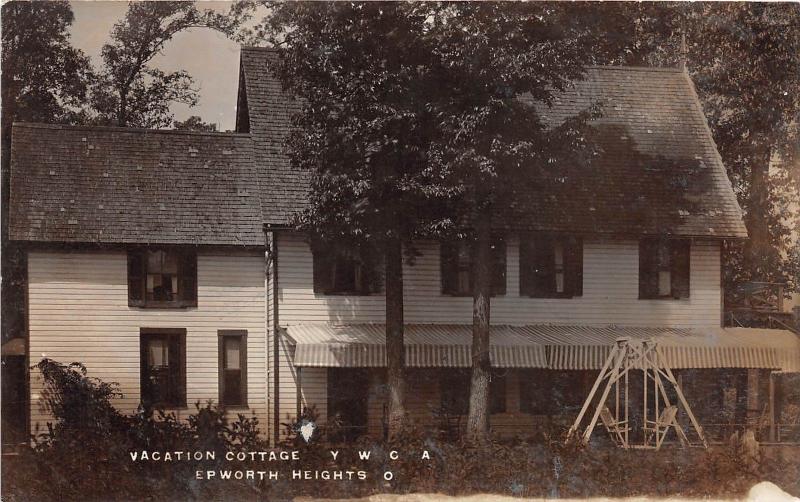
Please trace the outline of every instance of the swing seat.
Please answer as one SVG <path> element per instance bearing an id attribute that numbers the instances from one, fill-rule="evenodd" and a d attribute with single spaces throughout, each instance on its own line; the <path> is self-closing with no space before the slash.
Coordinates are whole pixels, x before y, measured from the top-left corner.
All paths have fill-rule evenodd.
<path id="1" fill-rule="evenodd" d="M 611 413 L 609 408 L 604 405 L 600 412 L 600 418 L 603 424 L 610 436 L 613 442 L 617 445 L 624 445 L 625 441 L 624 434 L 630 430 L 626 423 L 617 421 Z"/>
<path id="2" fill-rule="evenodd" d="M 655 435 L 655 449 L 659 449 L 663 442 L 670 428 L 671 427 L 675 427 L 678 408 L 674 405 L 670 405 L 663 409 L 656 421 L 652 422 L 652 428 L 648 427 L 646 428 L 649 432 L 648 437 L 646 442 L 649 443 Z"/>

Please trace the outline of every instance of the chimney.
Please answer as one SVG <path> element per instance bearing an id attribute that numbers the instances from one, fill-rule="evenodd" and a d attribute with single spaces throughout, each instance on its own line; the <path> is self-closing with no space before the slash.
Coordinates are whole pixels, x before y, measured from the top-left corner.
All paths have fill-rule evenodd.
<path id="1" fill-rule="evenodd" d="M 687 71 L 687 62 L 688 50 L 686 44 L 686 37 L 685 33 L 681 33 L 681 40 L 679 56 L 678 61 L 678 68 L 683 71 Z"/>

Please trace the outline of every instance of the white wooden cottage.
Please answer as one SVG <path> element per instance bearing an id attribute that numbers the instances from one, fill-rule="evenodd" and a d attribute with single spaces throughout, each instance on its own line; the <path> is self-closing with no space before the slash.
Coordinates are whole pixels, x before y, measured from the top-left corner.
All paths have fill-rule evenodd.
<path id="1" fill-rule="evenodd" d="M 321 426 L 338 422 L 344 435 L 382 435 L 385 403 L 384 299 L 371 256 L 343 257 L 316 250 L 290 224 L 291 215 L 303 208 L 309 186 L 306 175 L 293 171 L 281 147 L 296 105 L 268 70 L 274 53 L 265 49 L 242 49 L 236 134 L 17 124 L 13 128 L 10 238 L 26 243 L 28 268 L 28 356 L 31 366 L 43 357 L 86 364 L 91 376 L 119 383 L 123 394 L 117 406 L 130 413 L 144 399 L 185 416 L 197 401 L 222 402 L 231 412 L 252 412 L 260 419 L 262 431 L 275 440 L 304 407 L 315 406 Z M 603 117 L 595 121 L 605 152 L 591 168 L 565 167 L 560 185 L 520 187 L 522 204 L 497 224 L 492 307 L 492 429 L 498 435 L 531 435 L 544 423 L 575 412 L 616 337 L 658 340 L 671 366 L 681 372 L 687 396 L 726 410 L 756 410 L 769 401 L 771 371 L 800 371 L 800 342 L 789 331 L 722 328 L 721 251 L 723 241 L 747 236 L 741 213 L 687 73 L 667 68 L 595 67 L 544 114 L 553 121 L 599 103 Z M 419 258 L 404 269 L 408 406 L 412 419 L 425 426 L 458 425 L 467 401 L 471 314 L 469 253 L 460 242 L 418 242 Z M 38 376 L 31 372 L 30 420 L 33 431 L 47 419 Z"/>

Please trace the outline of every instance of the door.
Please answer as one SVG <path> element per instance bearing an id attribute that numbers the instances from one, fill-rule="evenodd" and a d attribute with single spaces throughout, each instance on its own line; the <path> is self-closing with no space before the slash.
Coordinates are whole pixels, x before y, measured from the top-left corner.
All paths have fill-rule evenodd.
<path id="1" fill-rule="evenodd" d="M 367 370 L 362 368 L 329 368 L 328 373 L 328 440 L 333 441 L 350 441 L 366 433 L 367 427 L 367 406 L 369 382 L 369 374 Z"/>

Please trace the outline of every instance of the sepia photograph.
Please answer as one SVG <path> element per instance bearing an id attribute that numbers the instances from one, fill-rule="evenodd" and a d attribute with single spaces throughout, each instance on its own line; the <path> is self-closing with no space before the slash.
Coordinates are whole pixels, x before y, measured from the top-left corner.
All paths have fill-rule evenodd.
<path id="1" fill-rule="evenodd" d="M 2 339 L 0 497 L 5 501 L 230 501 L 511 502 L 515 500 L 627 500 L 800 501 L 800 2 L 319 1 L 7 0 L 0 5 Z"/>

